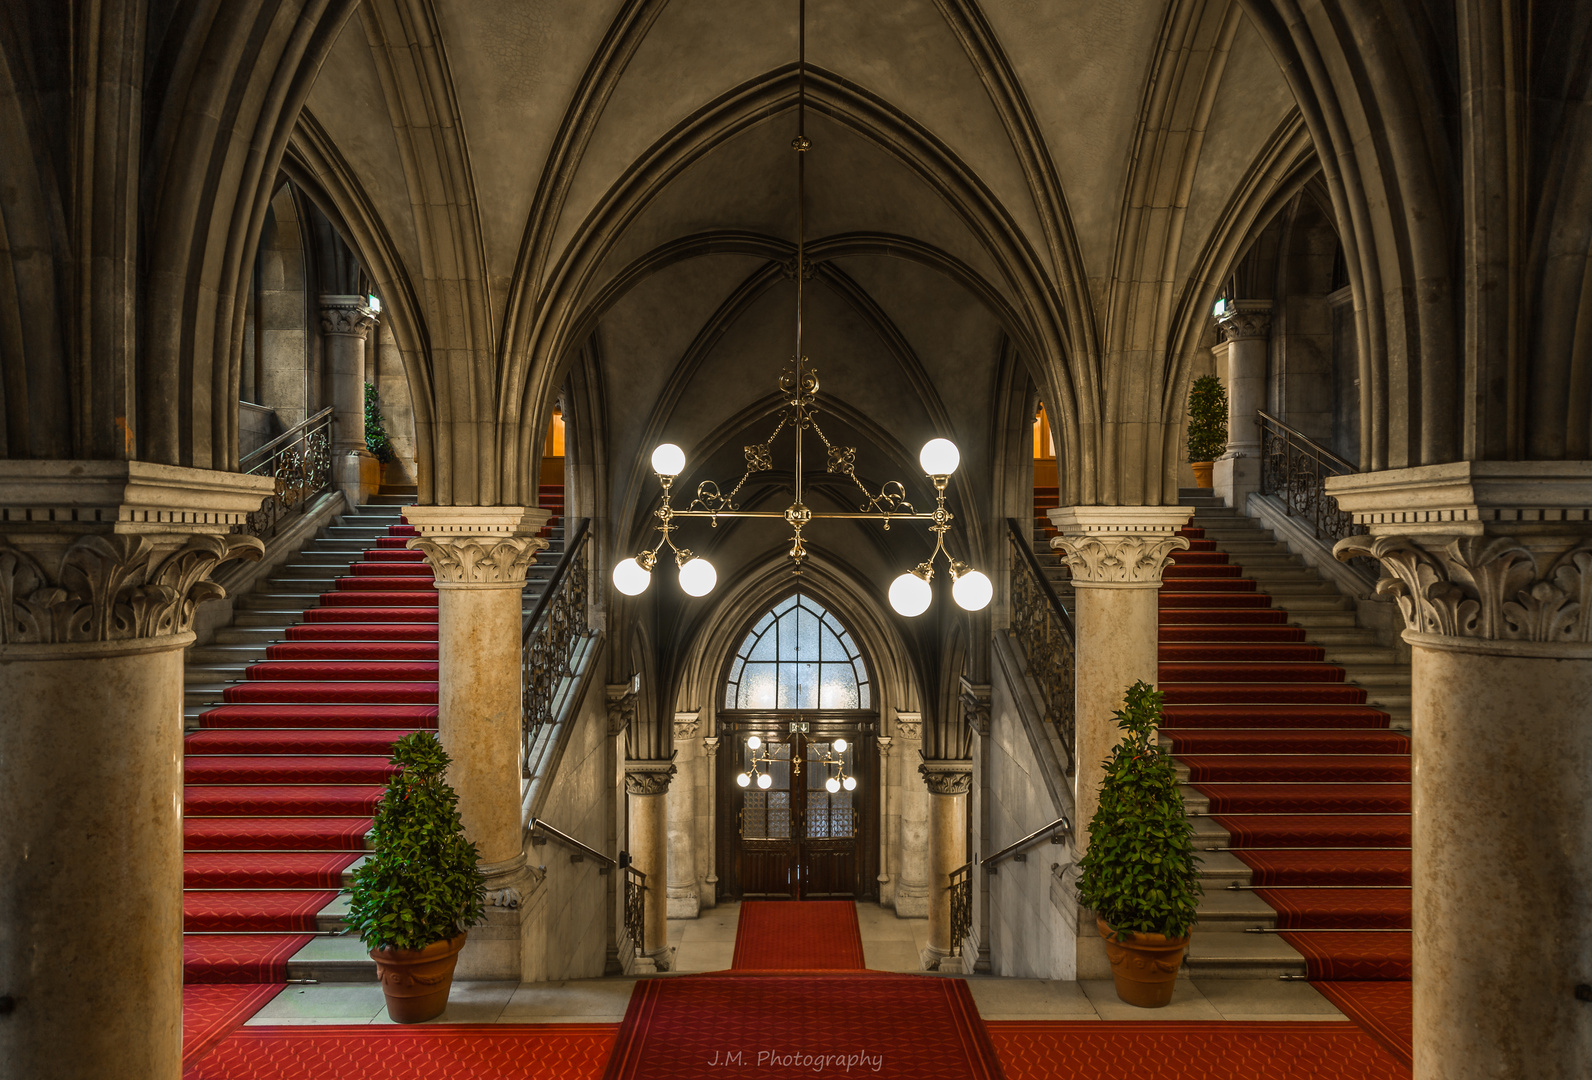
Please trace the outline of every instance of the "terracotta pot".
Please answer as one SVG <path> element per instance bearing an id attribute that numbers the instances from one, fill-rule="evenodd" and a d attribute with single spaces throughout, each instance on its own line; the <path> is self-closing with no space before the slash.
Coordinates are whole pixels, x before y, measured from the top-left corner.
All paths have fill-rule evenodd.
<path id="1" fill-rule="evenodd" d="M 418 1023 L 438 1017 L 446 1008 L 457 959 L 467 937 L 467 931 L 452 939 L 438 942 L 419 950 L 379 949 L 368 953 L 375 962 L 391 1019 L 397 1023 Z"/>
<path id="2" fill-rule="evenodd" d="M 1213 482 L 1212 477 L 1214 462 L 1190 462 L 1193 471 L 1196 488 L 1213 488 Z"/>
<path id="3" fill-rule="evenodd" d="M 1097 928 L 1104 939 L 1118 996 L 1124 1002 L 1142 1008 L 1157 1008 L 1167 1006 L 1172 1000 L 1178 972 L 1189 942 L 1189 934 L 1175 939 L 1152 933 L 1133 933 L 1124 935 L 1125 940 L 1114 940 L 1110 926 L 1097 916 Z"/>

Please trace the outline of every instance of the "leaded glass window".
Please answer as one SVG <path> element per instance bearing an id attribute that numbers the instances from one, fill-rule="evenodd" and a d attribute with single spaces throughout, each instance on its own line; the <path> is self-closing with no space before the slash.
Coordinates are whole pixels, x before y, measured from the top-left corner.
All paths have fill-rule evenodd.
<path id="1" fill-rule="evenodd" d="M 798 593 L 778 603 L 756 623 L 743 642 L 733 662 L 726 687 L 725 708 L 732 709 L 827 710 L 864 709 L 872 707 L 867 669 L 849 632 L 838 619 L 810 597 Z"/>

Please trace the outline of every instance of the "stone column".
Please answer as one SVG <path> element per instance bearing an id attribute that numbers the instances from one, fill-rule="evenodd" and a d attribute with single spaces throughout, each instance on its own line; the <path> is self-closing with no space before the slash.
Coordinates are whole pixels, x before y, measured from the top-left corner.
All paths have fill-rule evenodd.
<path id="1" fill-rule="evenodd" d="M 1592 1004 L 1576 995 L 1592 981 L 1592 628 L 1592 462 L 1463 462 L 1330 479 L 1327 489 L 1372 535 L 1346 538 L 1335 547 L 1339 559 L 1366 556 L 1379 560 L 1385 573 L 1379 591 L 1393 594 L 1407 623 L 1403 639 L 1412 646 L 1412 846 L 1414 1073 L 1417 1080 L 1515 1080 L 1582 1076 L 1592 1058 Z"/>
<path id="2" fill-rule="evenodd" d="M 976 779 L 969 792 L 971 804 L 969 818 L 975 831 L 971 848 L 977 852 L 987 851 L 991 836 L 989 787 L 990 783 L 990 735 L 992 688 L 988 683 L 973 683 L 964 676 L 961 681 L 961 703 L 973 740 L 973 775 Z M 968 936 L 975 947 L 973 953 L 964 957 L 968 973 L 990 973 L 991 969 L 989 922 L 989 883 L 987 875 L 975 868 L 971 901 L 973 917 Z"/>
<path id="3" fill-rule="evenodd" d="M 720 743 L 720 737 L 712 736 L 701 739 L 705 758 L 705 776 L 704 791 L 706 804 L 707 872 L 704 881 L 705 889 L 700 899 L 701 906 L 711 908 L 717 905 L 717 884 L 719 880 L 716 870 L 718 849 L 716 829 L 717 809 L 717 772 L 716 757 Z"/>
<path id="4" fill-rule="evenodd" d="M 673 725 L 677 765 L 681 768 L 682 782 L 671 785 L 667 800 L 667 919 L 698 918 L 701 902 L 696 879 L 696 790 L 700 781 L 700 759 L 697 753 L 698 713 L 675 713 Z"/>
<path id="5" fill-rule="evenodd" d="M 921 760 L 922 720 L 919 713 L 897 713 L 894 738 L 900 742 L 898 807 L 899 827 L 899 874 L 895 891 L 895 911 L 899 918 L 925 918 L 929 913 L 927 790 L 912 763 Z"/>
<path id="6" fill-rule="evenodd" d="M 351 506 L 366 502 L 380 485 L 380 464 L 369 452 L 365 439 L 364 400 L 366 341 L 377 314 L 367 306 L 367 298 L 359 295 L 321 294 L 319 298 L 326 365 L 330 378 L 334 415 L 332 452 L 333 456 L 334 483 L 344 492 Z"/>
<path id="7" fill-rule="evenodd" d="M 667 940 L 668 829 L 666 799 L 677 766 L 671 761 L 630 760 L 626 763 L 625 786 L 627 796 L 631 861 L 637 870 L 647 875 L 642 952 L 632 973 L 650 970 L 668 971 L 672 966 L 673 951 Z"/>
<path id="8" fill-rule="evenodd" d="M 521 901 L 535 882 L 524 851 L 523 760 L 522 594 L 528 568 L 548 542 L 538 535 L 550 512 L 523 507 L 410 506 L 404 518 L 420 532 L 407 546 L 424 552 L 435 574 L 438 593 L 439 737 L 453 760 L 447 778 L 457 792 L 466 835 L 478 845 L 481 869 L 487 876 L 488 919 L 472 929 L 457 968 L 460 979 L 521 979 L 523 966 Z"/>
<path id="9" fill-rule="evenodd" d="M 879 871 L 876 877 L 879 889 L 879 901 L 882 907 L 886 901 L 886 887 L 891 880 L 888 871 L 888 839 L 890 828 L 888 793 L 889 787 L 889 758 L 893 739 L 889 736 L 880 736 L 876 739 L 879 755 L 878 781 L 879 797 Z"/>
<path id="10" fill-rule="evenodd" d="M 108 1080 L 178 1080 L 182 1053 L 183 658 L 198 603 L 225 595 L 208 577 L 225 561 L 261 557 L 259 540 L 229 533 L 272 492 L 269 478 L 130 462 L 0 460 L 0 793 L 0 999 L 0 1060 L 9 1075 L 47 1080 L 92 1077 Z"/>
<path id="11" fill-rule="evenodd" d="M 1229 437 L 1226 451 L 1215 463 L 1213 473 L 1215 492 L 1226 504 L 1243 512 L 1249 495 L 1259 490 L 1261 455 L 1261 436 L 1256 413 L 1265 405 L 1271 312 L 1271 301 L 1228 301 L 1217 319 L 1228 339 L 1226 383 L 1229 403 Z"/>
<path id="12" fill-rule="evenodd" d="M 928 791 L 928 894 L 929 941 L 919 957 L 923 970 L 940 970 L 943 963 L 947 970 L 963 971 L 963 957 L 951 955 L 962 943 L 953 940 L 951 911 L 950 874 L 968 861 L 966 850 L 966 802 L 972 779 L 972 761 L 926 760 L 919 767 Z"/>
<path id="13" fill-rule="evenodd" d="M 607 737 L 604 743 L 604 775 L 609 786 L 608 811 L 608 851 L 621 851 L 627 842 L 625 835 L 628 828 L 627 799 L 624 776 L 626 731 L 635 717 L 638 682 L 633 679 L 630 683 L 608 684 L 604 687 L 607 718 Z M 618 872 L 608 875 L 608 938 L 605 974 L 624 974 L 633 971 L 636 949 L 625 936 L 624 915 L 626 874 Z"/>

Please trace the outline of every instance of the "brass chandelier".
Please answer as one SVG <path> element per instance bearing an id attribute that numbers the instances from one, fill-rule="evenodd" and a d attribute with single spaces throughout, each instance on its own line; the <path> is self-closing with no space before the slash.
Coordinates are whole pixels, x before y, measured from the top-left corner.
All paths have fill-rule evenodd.
<path id="1" fill-rule="evenodd" d="M 953 516 L 946 507 L 946 487 L 959 462 L 959 450 L 950 440 L 935 437 L 923 446 L 918 462 L 935 487 L 937 506 L 932 512 L 916 512 L 901 481 L 888 481 L 874 492 L 855 474 L 855 448 L 832 443 L 817 422 L 818 376 L 802 349 L 803 280 L 811 270 L 805 260 L 805 161 L 812 144 L 805 134 L 805 0 L 799 0 L 797 134 L 791 144 L 796 153 L 798 240 L 792 275 L 796 286 L 796 333 L 794 363 L 781 372 L 777 384 L 783 400 L 776 412 L 777 423 L 764 442 L 743 447 L 746 470 L 727 494 L 711 479 L 698 484 L 693 501 L 683 510 L 673 506 L 672 482 L 685 470 L 685 454 L 677 444 L 663 443 L 652 452 L 651 465 L 661 485 L 661 503 L 655 511 L 659 541 L 650 549 L 617 564 L 613 572 L 614 587 L 628 596 L 645 592 L 662 548 L 667 545 L 673 554 L 682 589 L 691 596 L 704 596 L 714 588 L 718 574 L 709 561 L 676 544 L 672 534 L 682 528 L 676 518 L 708 518 L 714 528 L 722 518 L 783 518 L 793 530 L 789 555 L 798 574 L 807 555 L 803 531 L 814 520 L 878 520 L 887 531 L 894 521 L 924 521 L 937 538 L 929 558 L 896 578 L 889 588 L 889 601 L 898 614 L 911 617 L 926 611 L 932 599 L 931 582 L 937 557 L 945 553 L 956 602 L 967 611 L 979 611 L 990 602 L 994 586 L 985 574 L 950 556 L 943 544 Z M 794 499 L 784 511 L 747 511 L 735 501 L 750 477 L 773 469 L 773 442 L 788 427 L 795 433 Z M 809 429 L 817 436 L 825 452 L 826 472 L 850 479 L 863 497 L 856 512 L 817 512 L 803 502 L 804 440 Z"/>

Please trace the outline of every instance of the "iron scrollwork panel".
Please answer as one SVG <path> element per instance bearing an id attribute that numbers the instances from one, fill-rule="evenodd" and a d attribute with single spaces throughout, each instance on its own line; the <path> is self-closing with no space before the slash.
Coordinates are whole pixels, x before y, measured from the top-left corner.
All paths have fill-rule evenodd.
<path id="1" fill-rule="evenodd" d="M 588 546 L 583 533 L 550 586 L 554 591 L 525 640 L 523 655 L 523 729 L 526 769 L 530 769 L 530 751 L 545 728 L 552 722 L 556 696 L 561 682 L 575 674 L 574 663 L 579 646 L 589 632 L 587 613 L 588 589 Z"/>
<path id="2" fill-rule="evenodd" d="M 1275 497 L 1282 502 L 1285 512 L 1308 523 L 1314 536 L 1329 547 L 1347 536 L 1363 534 L 1368 530 L 1354 522 L 1352 515 L 1341 510 L 1336 499 L 1325 491 L 1325 480 L 1332 476 L 1352 473 L 1354 468 L 1299 433 L 1270 417 L 1262 416 L 1260 423 L 1262 434 L 1261 493 Z M 1375 579 L 1380 569 L 1372 560 L 1356 559 L 1352 562 Z"/>
<path id="3" fill-rule="evenodd" d="M 951 951 L 953 955 L 959 955 L 972 926 L 972 907 L 971 872 L 970 867 L 965 866 L 951 873 L 949 886 L 950 896 L 951 942 Z"/>
<path id="4" fill-rule="evenodd" d="M 251 513 L 233 531 L 265 539 L 273 538 L 284 523 L 303 511 L 311 501 L 330 488 L 332 475 L 331 444 L 332 413 L 328 408 L 264 447 L 244 463 L 245 474 L 273 477 L 274 492 L 265 499 L 260 509 Z"/>
<path id="5" fill-rule="evenodd" d="M 1017 546 L 1018 541 L 1013 537 L 1011 567 L 1011 627 L 1027 659 L 1029 673 L 1039 688 L 1046 719 L 1055 726 L 1067 757 L 1066 766 L 1069 775 L 1074 771 L 1076 698 L 1075 691 L 1076 650 L 1073 637 L 1025 554 Z"/>

